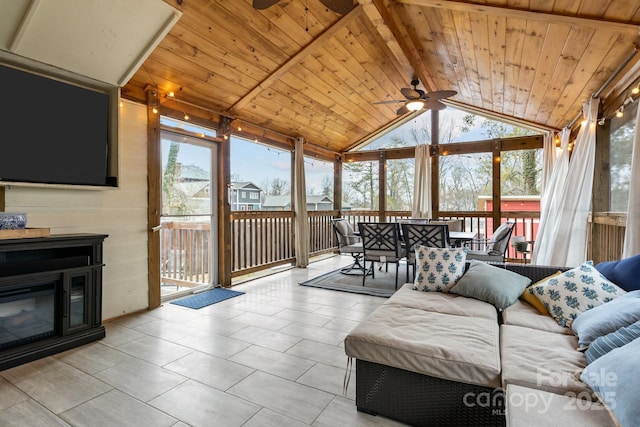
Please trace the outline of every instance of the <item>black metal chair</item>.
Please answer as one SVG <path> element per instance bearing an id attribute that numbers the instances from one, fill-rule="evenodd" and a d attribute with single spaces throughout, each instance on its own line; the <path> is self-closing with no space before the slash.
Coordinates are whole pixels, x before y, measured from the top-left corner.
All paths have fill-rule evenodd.
<path id="1" fill-rule="evenodd" d="M 448 224 L 434 224 L 430 223 L 426 224 L 404 223 L 402 225 L 403 244 L 407 263 L 406 277 L 406 281 L 409 282 L 409 266 L 412 266 L 414 278 L 415 277 L 416 261 L 415 250 L 418 245 L 429 247 L 446 248 L 450 246 L 449 229 Z"/>
<path id="2" fill-rule="evenodd" d="M 363 258 L 364 251 L 361 237 L 355 234 L 354 230 L 350 223 L 345 218 L 333 218 L 331 222 L 337 238 L 339 253 L 343 255 L 351 255 L 353 258 L 353 264 L 340 270 L 342 274 L 360 275 L 365 273 L 365 268 L 361 262 Z"/>
<path id="3" fill-rule="evenodd" d="M 511 221 L 506 221 L 497 228 L 490 239 L 478 239 L 471 241 L 472 248 L 478 245 L 483 246 L 483 249 L 479 250 L 470 250 L 467 252 L 466 259 L 469 260 L 473 259 L 486 262 L 505 262 L 506 257 L 506 253 L 515 222 Z"/>
<path id="4" fill-rule="evenodd" d="M 398 280 L 398 271 L 400 259 L 404 257 L 403 251 L 399 241 L 400 231 L 399 224 L 395 222 L 391 223 L 366 223 L 360 222 L 358 225 L 363 244 L 365 273 L 363 276 L 363 287 L 365 283 L 366 276 L 370 275 L 375 279 L 375 270 L 374 266 L 375 262 L 388 264 L 392 263 L 396 264 L 395 283 L 395 287 L 397 290 Z M 366 265 L 367 261 L 371 261 L 371 265 L 367 270 Z"/>

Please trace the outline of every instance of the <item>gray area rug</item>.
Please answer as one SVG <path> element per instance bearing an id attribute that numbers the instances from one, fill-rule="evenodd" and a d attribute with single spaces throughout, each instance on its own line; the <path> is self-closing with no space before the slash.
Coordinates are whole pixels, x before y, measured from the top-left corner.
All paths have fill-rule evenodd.
<path id="1" fill-rule="evenodd" d="M 388 268 L 388 272 L 384 272 L 384 265 L 381 272 L 376 265 L 375 278 L 367 277 L 365 281 L 365 287 L 362 286 L 362 276 L 342 274 L 339 269 L 330 272 L 300 283 L 298 285 L 339 291 L 369 295 L 381 297 L 389 297 L 396 291 L 395 286 L 395 264 L 390 264 Z M 406 281 L 406 265 L 402 262 L 399 267 L 398 276 L 398 288 L 402 287 Z M 410 281 L 413 276 L 410 275 Z"/>

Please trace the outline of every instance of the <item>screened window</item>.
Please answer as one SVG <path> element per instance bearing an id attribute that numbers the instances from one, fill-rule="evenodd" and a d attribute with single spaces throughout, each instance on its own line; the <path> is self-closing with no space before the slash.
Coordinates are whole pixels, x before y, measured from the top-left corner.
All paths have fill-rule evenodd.
<path id="1" fill-rule="evenodd" d="M 375 210 L 379 209 L 379 166 L 377 161 L 367 161 L 363 162 L 343 163 L 343 208 L 348 208 L 362 210 Z"/>
<path id="2" fill-rule="evenodd" d="M 637 102 L 629 105 L 624 109 L 624 114 L 622 118 L 614 117 L 611 119 L 610 148 L 610 203 L 609 210 L 615 212 L 627 212 L 628 208 L 629 187 L 631 172 L 631 159 L 636 128 L 636 120 Z"/>

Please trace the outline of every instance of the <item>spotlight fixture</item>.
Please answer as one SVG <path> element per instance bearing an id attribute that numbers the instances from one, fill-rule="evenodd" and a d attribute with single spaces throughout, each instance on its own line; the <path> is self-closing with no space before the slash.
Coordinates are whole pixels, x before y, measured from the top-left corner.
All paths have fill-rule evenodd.
<path id="1" fill-rule="evenodd" d="M 158 112 L 157 106 L 156 108 L 155 105 L 152 109 L 153 114 L 157 114 Z"/>
<path id="2" fill-rule="evenodd" d="M 635 95 L 640 94 L 640 83 L 639 85 L 634 87 L 631 91 L 632 94 Z"/>
<path id="3" fill-rule="evenodd" d="M 603 117 L 604 118 L 600 118 L 597 123 L 599 123 L 597 124 L 601 126 L 605 125 L 605 118 Z"/>
<path id="4" fill-rule="evenodd" d="M 184 113 L 184 120 L 187 121 L 190 119 L 189 115 L 186 113 Z"/>
<path id="5" fill-rule="evenodd" d="M 620 108 L 616 111 L 615 116 L 618 118 L 622 118 L 624 114 L 624 106 L 620 106 Z"/>

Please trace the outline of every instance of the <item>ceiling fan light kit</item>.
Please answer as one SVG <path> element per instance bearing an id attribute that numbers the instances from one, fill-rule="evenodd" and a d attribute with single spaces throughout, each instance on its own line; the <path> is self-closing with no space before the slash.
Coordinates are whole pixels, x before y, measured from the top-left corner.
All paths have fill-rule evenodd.
<path id="1" fill-rule="evenodd" d="M 434 110 L 442 110 L 446 108 L 446 105 L 439 100 L 457 95 L 457 92 L 452 90 L 440 90 L 426 93 L 426 92 L 417 88 L 420 80 L 414 79 L 410 82 L 413 88 L 401 88 L 400 92 L 406 98 L 402 100 L 391 100 L 376 102 L 373 103 L 376 104 L 404 103 L 404 105 L 397 110 L 397 115 L 402 115 L 411 112 L 419 111 L 423 109 Z"/>
<path id="2" fill-rule="evenodd" d="M 426 103 L 422 99 L 419 99 L 415 100 L 411 100 L 407 101 L 405 105 L 408 110 L 412 112 L 418 111 L 424 108 Z"/>

